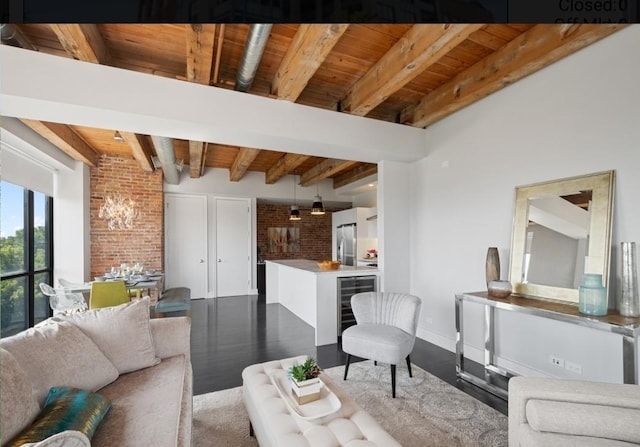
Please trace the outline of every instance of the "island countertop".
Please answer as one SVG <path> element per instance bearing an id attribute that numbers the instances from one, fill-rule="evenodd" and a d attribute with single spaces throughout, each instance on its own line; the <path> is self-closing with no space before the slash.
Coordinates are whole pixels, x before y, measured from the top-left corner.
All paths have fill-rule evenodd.
<path id="1" fill-rule="evenodd" d="M 314 273 L 323 274 L 339 274 L 346 273 L 350 275 L 352 274 L 369 273 L 377 273 L 377 267 L 359 266 L 348 266 L 342 265 L 336 270 L 321 270 L 318 266 L 316 261 L 305 259 L 285 259 L 283 260 L 266 260 L 265 262 L 270 262 L 297 269 L 303 270 Z"/>

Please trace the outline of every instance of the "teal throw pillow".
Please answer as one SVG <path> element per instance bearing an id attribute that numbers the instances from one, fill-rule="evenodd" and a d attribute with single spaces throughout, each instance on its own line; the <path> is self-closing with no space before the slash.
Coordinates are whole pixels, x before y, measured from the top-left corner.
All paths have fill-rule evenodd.
<path id="1" fill-rule="evenodd" d="M 34 443 L 39 442 L 57 433 L 69 430 L 83 432 L 90 440 L 100 423 L 111 407 L 111 403 L 102 395 L 88 391 L 70 387 L 51 387 L 43 408 L 33 423 L 27 427 L 8 443 L 7 446 L 18 446 L 28 443 Z"/>

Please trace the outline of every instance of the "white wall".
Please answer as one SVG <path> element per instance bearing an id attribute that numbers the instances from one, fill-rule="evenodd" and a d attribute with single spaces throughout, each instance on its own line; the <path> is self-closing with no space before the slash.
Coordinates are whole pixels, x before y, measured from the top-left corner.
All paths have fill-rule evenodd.
<path id="1" fill-rule="evenodd" d="M 415 245 L 410 237 L 410 219 L 411 211 L 415 204 L 410 179 L 411 168 L 409 164 L 399 162 L 383 161 L 378 164 L 378 218 L 377 222 L 378 240 L 378 268 L 382 273 L 380 291 L 410 292 L 410 254 Z"/>
<path id="2" fill-rule="evenodd" d="M 476 103 L 429 127 L 427 141 L 430 155 L 411 166 L 411 292 L 423 298 L 418 335 L 453 351 L 455 338 L 454 315 L 454 293 L 485 290 L 484 266 L 488 246 L 499 246 L 503 279 L 508 276 L 511 229 L 516 186 L 612 169 L 616 170 L 613 240 L 614 249 L 623 241 L 640 241 L 640 211 L 637 194 L 640 189 L 640 87 L 640 61 L 636 47 L 640 40 L 640 26 L 632 25 Z M 499 337 L 497 347 L 501 362 L 528 373 L 616 381 L 622 381 L 620 337 L 533 317 L 500 313 L 497 318 Z M 483 346 L 481 305 L 468 305 L 465 314 L 466 353 L 476 361 L 483 361 L 479 351 Z M 582 365 L 582 376 L 551 366 L 548 360 L 549 353 Z M 616 274 L 619 252 L 612 252 L 612 278 Z"/>
<path id="3" fill-rule="evenodd" d="M 75 282 L 90 281 L 91 265 L 90 199 L 90 167 L 77 160 L 74 171 L 59 171 L 55 179 L 54 204 L 54 277 L 55 285 L 60 277 Z"/>

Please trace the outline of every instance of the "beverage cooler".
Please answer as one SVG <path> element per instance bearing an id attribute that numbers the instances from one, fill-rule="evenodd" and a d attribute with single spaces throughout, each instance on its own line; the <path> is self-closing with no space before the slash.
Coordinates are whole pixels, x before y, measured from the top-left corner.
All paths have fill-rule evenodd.
<path id="1" fill-rule="evenodd" d="M 352 311 L 350 301 L 352 296 L 358 293 L 364 292 L 377 291 L 377 276 L 371 275 L 365 276 L 341 277 L 337 278 L 338 284 L 337 290 L 338 308 L 338 337 L 340 337 L 343 331 L 348 327 L 356 324 L 355 318 Z"/>

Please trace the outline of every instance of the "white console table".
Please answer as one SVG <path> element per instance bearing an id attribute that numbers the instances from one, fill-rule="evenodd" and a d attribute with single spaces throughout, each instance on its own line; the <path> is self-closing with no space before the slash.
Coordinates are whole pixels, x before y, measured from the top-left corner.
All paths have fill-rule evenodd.
<path id="1" fill-rule="evenodd" d="M 637 341 L 640 334 L 640 318 L 625 317 L 611 311 L 606 316 L 598 317 L 593 317 L 580 314 L 576 305 L 567 304 L 559 302 L 512 295 L 505 298 L 497 298 L 489 296 L 487 292 L 473 292 L 455 294 L 456 356 L 456 373 L 458 377 L 484 389 L 503 398 L 507 399 L 507 391 L 491 382 L 491 374 L 498 374 L 507 378 L 516 374 L 495 365 L 495 330 L 494 319 L 495 309 L 517 312 L 574 324 L 621 335 L 622 345 L 623 379 L 624 383 L 638 384 L 637 371 L 638 367 L 637 356 Z M 484 305 L 484 364 L 485 372 L 484 377 L 478 377 L 465 370 L 464 365 L 463 305 L 465 301 L 476 303 Z"/>

